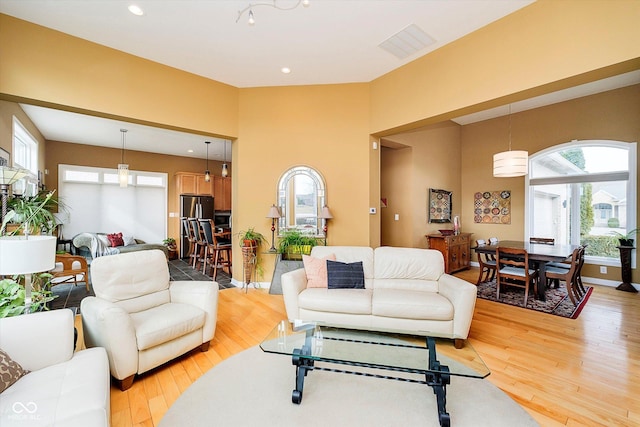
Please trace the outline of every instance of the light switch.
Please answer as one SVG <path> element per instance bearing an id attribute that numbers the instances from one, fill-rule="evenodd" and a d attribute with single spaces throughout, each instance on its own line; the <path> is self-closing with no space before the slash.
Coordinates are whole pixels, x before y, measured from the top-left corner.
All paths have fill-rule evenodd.
<path id="1" fill-rule="evenodd" d="M 399 214 L 395 214 L 394 217 L 395 221 L 399 221 Z"/>

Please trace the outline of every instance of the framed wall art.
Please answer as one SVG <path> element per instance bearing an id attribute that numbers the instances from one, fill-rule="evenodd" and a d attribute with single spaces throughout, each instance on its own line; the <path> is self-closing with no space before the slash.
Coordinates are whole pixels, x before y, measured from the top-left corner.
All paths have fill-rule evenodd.
<path id="1" fill-rule="evenodd" d="M 484 224 L 511 224 L 511 190 L 501 190 L 499 191 L 492 191 L 476 192 L 474 195 L 474 222 Z"/>
<path id="2" fill-rule="evenodd" d="M 428 223 L 451 223 L 452 201 L 452 192 L 439 189 L 430 189 L 428 191 Z"/>

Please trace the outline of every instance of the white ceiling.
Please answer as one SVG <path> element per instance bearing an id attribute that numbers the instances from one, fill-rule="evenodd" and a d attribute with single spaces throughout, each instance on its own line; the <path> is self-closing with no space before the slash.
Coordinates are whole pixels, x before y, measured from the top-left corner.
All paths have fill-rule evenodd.
<path id="1" fill-rule="evenodd" d="M 272 7 L 290 8 L 300 2 L 293 0 L 251 2 L 256 22 L 254 26 L 247 25 L 247 12 L 238 21 L 238 12 L 250 6 L 247 0 L 147 0 L 135 1 L 146 12 L 142 17 L 132 15 L 126 7 L 134 1 L 109 0 L 1 0 L 0 12 L 161 63 L 239 87 L 368 82 L 473 31 L 530 4 L 531 0 L 311 0 L 308 8 L 300 6 L 288 11 Z M 121 148 L 120 128 L 127 128 L 127 149 L 201 158 L 205 157 L 205 140 L 213 141 L 209 148 L 209 159 L 223 159 L 224 140 L 31 106 L 22 106 L 46 139 Z M 596 87 L 582 87 L 512 104 L 512 112 L 519 111 L 640 82 L 638 72 L 619 79 L 608 79 Z M 416 25 L 436 42 L 401 60 L 379 47 L 380 43 L 412 24 Z M 455 119 L 460 125 L 507 114 L 507 106 Z M 286 65 L 292 72 L 285 75 L 279 70 Z M 227 160 L 232 157 L 227 143 Z"/>

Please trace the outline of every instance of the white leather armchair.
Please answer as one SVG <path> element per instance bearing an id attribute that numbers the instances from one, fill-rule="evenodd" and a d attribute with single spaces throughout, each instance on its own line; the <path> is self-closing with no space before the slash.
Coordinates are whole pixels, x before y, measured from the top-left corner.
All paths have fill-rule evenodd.
<path id="1" fill-rule="evenodd" d="M 121 389 L 125 390 L 131 387 L 136 373 L 140 374 L 156 367 L 199 346 L 202 351 L 207 351 L 215 332 L 217 316 L 218 284 L 214 281 L 179 281 L 171 282 L 166 258 L 163 252 L 158 250 L 148 250 L 96 258 L 90 266 L 91 280 L 96 296 L 83 299 L 81 307 L 85 343 L 89 347 L 100 346 L 105 348 L 108 355 L 111 375 L 117 380 Z"/>

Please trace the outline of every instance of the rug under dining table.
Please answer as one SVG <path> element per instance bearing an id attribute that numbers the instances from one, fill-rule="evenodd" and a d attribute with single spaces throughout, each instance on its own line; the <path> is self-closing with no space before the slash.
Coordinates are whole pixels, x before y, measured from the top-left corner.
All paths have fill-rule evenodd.
<path id="1" fill-rule="evenodd" d="M 507 287 L 500 292 L 500 299 L 498 300 L 496 296 L 496 280 L 488 282 L 482 282 L 477 285 L 478 291 L 478 298 L 484 299 L 521 307 L 537 311 L 573 319 L 577 318 L 587 303 L 593 290 L 593 287 L 585 285 L 586 292 L 583 298 L 575 305 L 568 296 L 566 288 L 563 286 L 556 288 L 547 288 L 545 292 L 546 301 L 542 301 L 535 298 L 534 291 L 530 289 L 526 307 L 524 304 L 524 289 L 517 287 Z"/>

